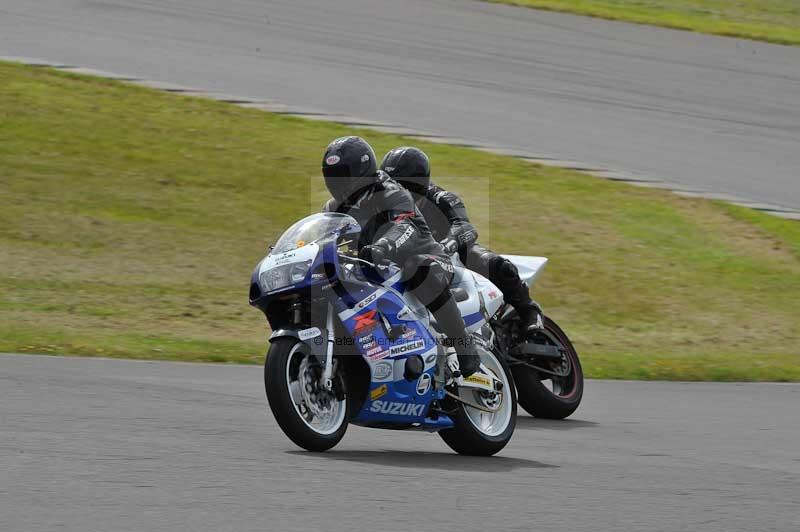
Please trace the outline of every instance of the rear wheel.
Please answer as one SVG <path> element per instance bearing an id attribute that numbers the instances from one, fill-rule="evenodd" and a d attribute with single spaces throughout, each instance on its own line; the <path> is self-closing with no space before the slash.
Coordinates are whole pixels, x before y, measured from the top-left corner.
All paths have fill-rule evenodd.
<path id="1" fill-rule="evenodd" d="M 274 417 L 285 434 L 298 446 L 311 451 L 325 451 L 336 445 L 343 437 L 347 428 L 347 418 L 348 402 L 347 398 L 338 401 L 333 392 L 321 389 L 319 377 L 322 373 L 322 367 L 306 345 L 294 338 L 278 338 L 272 341 L 266 358 L 264 374 L 266 395 Z"/>
<path id="2" fill-rule="evenodd" d="M 503 384 L 499 392 L 490 393 L 472 388 L 460 387 L 454 392 L 466 402 L 482 407 L 476 408 L 448 397 L 445 404 L 453 419 L 455 426 L 450 429 L 443 430 L 438 433 L 448 446 L 460 454 L 483 456 L 489 456 L 495 454 L 505 447 L 510 440 L 515 428 L 517 405 L 513 378 L 507 366 L 493 354 L 479 349 L 481 353 L 481 362 L 484 368 Z"/>
<path id="3" fill-rule="evenodd" d="M 517 386 L 519 403 L 527 412 L 536 417 L 551 419 L 563 419 L 575 412 L 581 402 L 584 384 L 582 369 L 576 350 L 567 336 L 552 319 L 544 316 L 543 329 L 535 333 L 535 342 L 558 347 L 562 354 L 561 363 L 532 363 L 539 366 L 540 370 L 521 364 L 514 365 L 512 370 Z"/>

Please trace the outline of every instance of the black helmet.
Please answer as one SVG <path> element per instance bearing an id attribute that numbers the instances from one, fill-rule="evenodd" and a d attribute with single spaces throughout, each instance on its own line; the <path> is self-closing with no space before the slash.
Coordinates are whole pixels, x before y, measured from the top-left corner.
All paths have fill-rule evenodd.
<path id="1" fill-rule="evenodd" d="M 349 136 L 336 139 L 328 145 L 323 158 L 322 170 L 327 188 L 337 201 L 344 201 L 355 192 L 376 182 L 377 176 L 376 158 L 373 149 L 364 139 L 356 136 Z"/>
<path id="2" fill-rule="evenodd" d="M 427 155 L 420 149 L 413 147 L 398 147 L 388 152 L 384 157 L 381 164 L 381 170 L 385 171 L 395 180 L 411 191 L 423 195 L 430 184 L 430 164 Z"/>

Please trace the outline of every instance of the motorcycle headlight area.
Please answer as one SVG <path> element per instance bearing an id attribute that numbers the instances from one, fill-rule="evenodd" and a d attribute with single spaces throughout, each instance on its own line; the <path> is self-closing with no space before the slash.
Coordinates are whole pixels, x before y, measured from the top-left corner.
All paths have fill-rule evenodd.
<path id="1" fill-rule="evenodd" d="M 271 268 L 261 273 L 259 278 L 262 290 L 266 292 L 272 291 L 301 282 L 306 277 L 313 260 L 307 260 L 305 261 L 282 265 Z"/>

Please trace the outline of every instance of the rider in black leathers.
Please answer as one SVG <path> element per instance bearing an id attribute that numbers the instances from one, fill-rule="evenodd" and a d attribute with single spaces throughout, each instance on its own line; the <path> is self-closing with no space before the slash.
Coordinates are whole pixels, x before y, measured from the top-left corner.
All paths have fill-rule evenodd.
<path id="1" fill-rule="evenodd" d="M 322 170 L 327 188 L 333 197 L 325 204 L 324 211 L 345 213 L 356 219 L 362 228 L 358 244 L 359 258 L 376 264 L 388 259 L 401 266 L 403 279 L 416 297 L 426 306 L 436 319 L 437 324 L 457 353 L 461 375 L 466 377 L 478 370 L 480 363 L 479 356 L 466 331 L 464 321 L 449 289 L 454 270 L 450 259 L 440 244 L 432 238 L 432 234 L 409 192 L 383 172 L 378 170 L 375 155 L 368 143 L 359 137 L 351 136 L 334 140 L 327 148 L 323 157 Z"/>
<path id="2" fill-rule="evenodd" d="M 434 238 L 451 252 L 457 250 L 464 265 L 486 277 L 500 289 L 506 302 L 512 305 L 518 313 L 524 328 L 531 326 L 541 326 L 541 309 L 530 297 L 528 288 L 521 280 L 516 266 L 510 261 L 477 243 L 478 233 L 470 222 L 463 202 L 457 195 L 430 182 L 430 164 L 427 156 L 423 151 L 413 147 L 400 147 L 387 152 L 381 164 L 381 169 L 413 193 L 417 205 L 431 228 Z"/>

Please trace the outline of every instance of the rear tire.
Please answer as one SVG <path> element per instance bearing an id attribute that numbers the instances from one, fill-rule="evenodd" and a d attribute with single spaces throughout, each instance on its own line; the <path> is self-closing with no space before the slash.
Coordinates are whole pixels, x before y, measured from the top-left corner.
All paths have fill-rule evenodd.
<path id="1" fill-rule="evenodd" d="M 309 451 L 322 452 L 334 447 L 343 437 L 347 428 L 349 402 L 347 398 L 331 407 L 337 413 L 326 426 L 323 422 L 319 429 L 311 427 L 315 417 L 304 418 L 300 411 L 302 409 L 293 398 L 290 390 L 292 377 L 297 382 L 303 382 L 299 375 L 303 357 L 312 357 L 309 348 L 295 338 L 284 337 L 273 340 L 268 351 L 265 363 L 264 376 L 266 395 L 271 410 L 278 424 L 286 435 L 297 445 Z M 294 385 L 295 395 L 299 393 L 296 385 Z"/>
<path id="2" fill-rule="evenodd" d="M 445 405 L 448 410 L 453 410 L 451 416 L 454 422 L 453 428 L 443 430 L 438 433 L 448 446 L 459 454 L 478 456 L 491 456 L 503 449 L 511 439 L 516 425 L 517 402 L 513 377 L 511 372 L 504 362 L 493 354 L 481 350 L 481 362 L 491 370 L 502 373 L 498 376 L 503 383 L 502 401 L 508 401 L 508 405 L 500 406 L 507 414 L 500 419 L 500 424 L 491 430 L 481 431 L 470 417 L 467 408 L 473 415 L 478 411 L 451 398 L 447 398 Z"/>
<path id="3" fill-rule="evenodd" d="M 570 376 L 563 379 L 551 380 L 552 391 L 543 383 L 542 379 L 547 380 L 547 375 L 522 365 L 515 365 L 512 370 L 516 382 L 520 406 L 527 412 L 536 417 L 548 419 L 563 419 L 573 414 L 580 404 L 583 392 L 584 382 L 580 361 L 573 345 L 561 328 L 551 318 L 544 316 L 544 329 L 547 337 L 554 339 L 548 342 L 552 344 L 558 343 L 564 349 L 572 368 L 572 372 Z"/>

